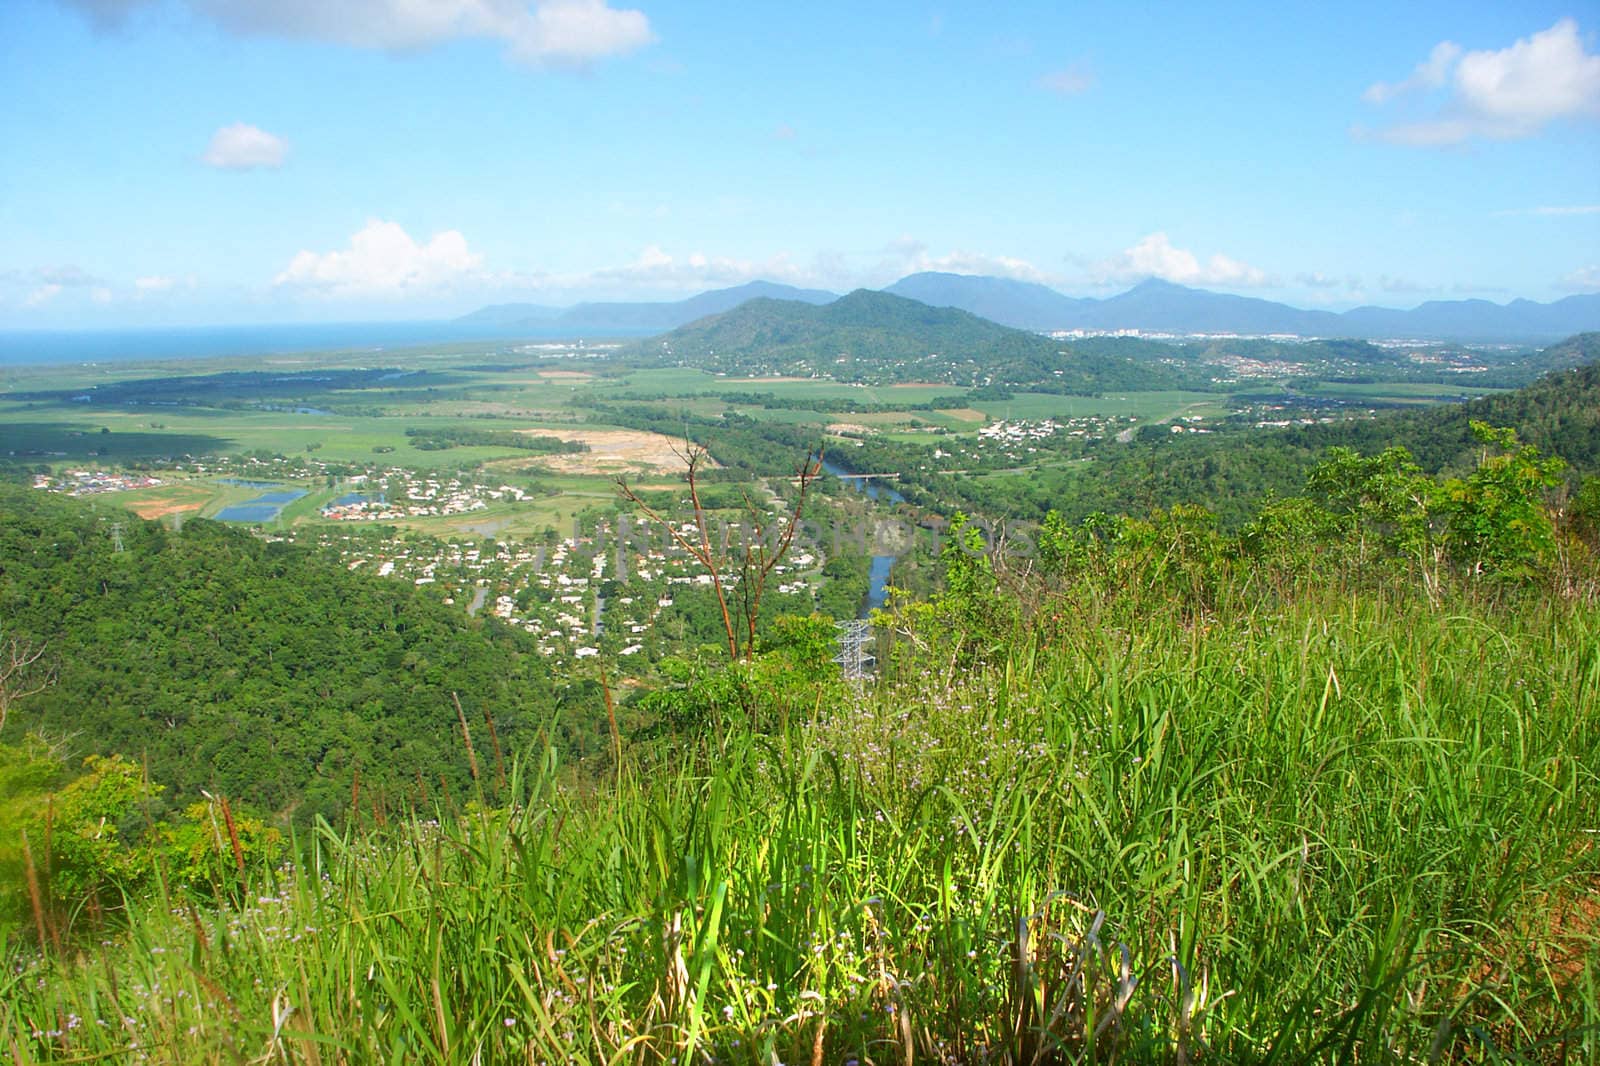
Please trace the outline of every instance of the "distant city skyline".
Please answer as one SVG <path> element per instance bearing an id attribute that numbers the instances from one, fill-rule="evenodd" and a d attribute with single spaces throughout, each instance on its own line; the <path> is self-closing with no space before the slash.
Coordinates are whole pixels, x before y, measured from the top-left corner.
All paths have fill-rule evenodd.
<path id="1" fill-rule="evenodd" d="M 1429 299 L 1549 300 L 1600 289 L 1600 11 L 1594 4 L 1348 4 L 1337 8 L 1016 4 L 991 12 L 940 4 L 812 5 L 802 9 L 640 0 L 12 0 L 1 7 L 0 329 L 446 318 L 492 303 L 670 299 L 759 279 L 842 292 L 928 270 L 1016 277 L 1076 296 L 1107 296 L 1149 277 L 1312 308 L 1409 307 Z"/>

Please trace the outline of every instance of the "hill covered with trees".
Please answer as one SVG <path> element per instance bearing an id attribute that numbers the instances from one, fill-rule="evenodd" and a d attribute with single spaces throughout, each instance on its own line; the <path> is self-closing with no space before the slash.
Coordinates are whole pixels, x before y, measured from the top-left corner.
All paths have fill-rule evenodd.
<path id="1" fill-rule="evenodd" d="M 40 731 L 77 755 L 120 753 L 147 763 L 151 777 L 169 787 L 165 802 L 183 804 L 205 790 L 307 823 L 316 815 L 336 816 L 350 801 L 357 772 L 368 792 L 410 797 L 443 787 L 464 796 L 471 782 L 452 693 L 458 693 L 472 730 L 482 734 L 490 712 L 501 743 L 519 749 L 551 726 L 568 686 L 551 681 L 528 635 L 489 619 L 476 621 L 409 584 L 352 574 L 335 561 L 212 522 L 191 519 L 179 532 L 120 512 L 9 485 L 0 485 L 0 636 L 44 647 L 54 683 L 12 709 L 7 734 Z"/>
<path id="2" fill-rule="evenodd" d="M 954 385 L 980 387 L 996 383 L 1055 382 L 1061 390 L 1089 394 L 1111 389 L 1178 387 L 1181 378 L 1170 368 L 1098 352 L 1074 353 L 1049 338 L 999 325 L 961 310 L 935 307 L 884 292 L 858 290 L 821 307 L 793 301 L 757 299 L 623 350 L 624 358 L 645 358 L 739 375 L 825 375 L 841 381 L 879 383 L 935 381 Z"/>

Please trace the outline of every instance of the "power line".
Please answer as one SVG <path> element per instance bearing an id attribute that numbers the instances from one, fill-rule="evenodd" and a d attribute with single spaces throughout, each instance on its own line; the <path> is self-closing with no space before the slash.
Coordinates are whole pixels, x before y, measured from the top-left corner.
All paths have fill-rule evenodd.
<path id="1" fill-rule="evenodd" d="M 839 664 L 844 678 L 852 680 L 862 680 L 871 676 L 870 667 L 875 661 L 875 656 L 865 650 L 873 636 L 870 624 L 864 618 L 836 622 L 840 652 L 832 661 Z"/>

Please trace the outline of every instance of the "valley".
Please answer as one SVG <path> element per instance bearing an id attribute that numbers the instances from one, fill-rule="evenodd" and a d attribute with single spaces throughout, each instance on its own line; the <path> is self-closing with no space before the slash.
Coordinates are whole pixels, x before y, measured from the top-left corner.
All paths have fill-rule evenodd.
<path id="1" fill-rule="evenodd" d="M 1370 883 L 1324 872 L 1304 907 L 1362 930 L 1327 976 L 1294 971 L 1321 1000 L 1361 984 L 1375 906 L 1480 908 L 1491 884 L 1571 907 L 1559 885 L 1591 871 L 1563 842 L 1590 811 L 1575 767 L 1536 819 L 1516 782 L 1595 744 L 1587 648 L 1600 581 L 1600 333 L 1526 347 L 1204 338 L 1044 337 L 886 297 L 844 307 L 742 305 L 661 343 L 490 342 L 237 360 L 26 367 L 1 371 L 0 606 L 12 656 L 50 653 L 51 675 L 11 709 L 0 769 L 23 783 L 1 816 L 53 842 L 49 889 L 25 889 L 32 852 L 0 846 L 0 912 L 40 943 L 104 929 L 67 908 L 135 905 L 165 869 L 206 914 L 172 927 L 154 910 L 127 934 L 163 949 L 122 979 L 183 984 L 162 960 L 224 935 L 249 946 L 227 986 L 236 1003 L 284 979 L 272 928 L 360 930 L 343 907 L 444 907 L 432 928 L 473 958 L 482 897 L 515 889 L 491 919 L 508 929 L 600 921 L 585 905 L 538 888 L 552 870 L 633 923 L 604 938 L 510 955 L 549 981 L 607 997 L 590 1047 L 615 1053 L 674 986 L 634 964 L 659 948 L 659 929 L 719 906 L 733 954 L 693 948 L 721 1017 L 704 1038 L 728 1054 L 764 1026 L 783 1047 L 811 1039 L 782 1021 L 808 1000 L 860 1015 L 837 1040 L 874 1040 L 885 1004 L 929 1020 L 941 1000 L 964 1012 L 927 1038 L 989 1043 L 1017 983 L 993 953 L 1008 913 L 1052 914 L 1080 959 L 1116 948 L 1146 972 L 1173 949 L 1136 915 L 1199 908 L 1228 932 L 1196 932 L 1182 969 L 1252 990 L 1232 1006 L 1181 1007 L 1162 993 L 1087 984 L 1070 1007 L 1186 1021 L 1227 1047 L 1254 1046 L 1267 1027 L 1309 1053 L 1328 1030 L 1284 1017 L 1269 990 L 1288 977 L 1283 956 L 1230 950 L 1227 938 L 1261 936 L 1290 894 L 1257 908 L 1230 886 L 1270 876 L 1276 854 L 1380 855 L 1390 878 L 1424 865 L 1444 878 L 1383 897 Z M 450 991 L 409 970 L 422 946 L 402 951 L 382 998 L 451 1002 L 404 1025 L 354 1018 L 328 982 L 376 945 L 339 947 L 308 932 L 307 1024 L 414 1049 L 476 1030 L 504 1056 L 577 1041 L 578 1015 L 480 968 Z M 1517 767 L 1469 810 L 1471 854 L 1434 850 L 1340 799 L 1316 810 L 1317 847 L 1292 812 L 1317 785 L 1299 752 L 1377 734 L 1410 754 L 1349 764 L 1363 790 L 1442 774 L 1417 739 L 1442 736 L 1480 767 Z M 1472 657 L 1492 630 L 1518 682 L 1562 732 L 1514 752 L 1472 730 L 1464 705 L 1506 725 L 1523 712 L 1494 701 Z M 1499 933 L 1531 954 L 1513 978 L 1539 999 L 1518 1017 L 1555 1032 L 1572 986 L 1536 977 L 1586 941 L 1518 924 Z M 1403 955 L 1372 979 L 1417 996 L 1484 966 L 1480 950 L 1436 960 Z M 156 1038 L 214 1060 L 222 1030 L 126 1005 L 134 1047 Z M 1114 857 L 1167 845 L 1167 818 L 1217 872 L 1197 879 Z M 635 873 L 618 880 L 597 851 L 554 852 L 548 819 L 572 820 Z M 1239 848 L 1220 812 L 1263 807 L 1287 826 Z M 1391 678 L 1345 644 L 1392 658 L 1420 701 L 1404 720 L 1390 718 Z M 1491 835 L 1540 852 L 1534 868 L 1479 870 Z M 924 982 L 876 992 L 868 965 L 922 966 Z M 1337 1023 L 1358 1032 L 1403 1032 L 1358 1005 Z M 1123 842 L 1082 851 L 1106 826 L 1078 805 L 1115 812 Z M 1183 1039 L 1123 1036 L 1110 1043 L 1167 1057 Z M 907 875 L 937 855 L 953 880 L 938 889 Z M 68 1002 L 33 989 L 20 1003 L 24 1018 Z M 1071 1021 L 1058 1034 L 1085 1050 L 1101 1046 L 1092 1029 Z M 1086 884 L 1082 908 L 1031 886 Z M 1209 755 L 1167 743 L 1169 730 L 1208 737 Z M 65 995 L 116 998 L 85 975 Z M 374 894 L 375 861 L 407 879 Z M 766 820 L 799 803 L 810 829 Z M 415 860 L 443 841 L 466 860 Z M 823 788 L 818 757 L 843 775 Z M 209 983 L 186 994 L 217 1008 Z M 21 976 L 55 965 L 27 955 Z M 724 874 L 700 881 L 700 855 Z"/>

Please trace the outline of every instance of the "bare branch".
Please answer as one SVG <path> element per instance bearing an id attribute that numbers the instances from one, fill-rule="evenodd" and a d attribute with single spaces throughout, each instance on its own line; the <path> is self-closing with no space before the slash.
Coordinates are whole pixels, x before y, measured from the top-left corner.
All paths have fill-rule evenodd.
<path id="1" fill-rule="evenodd" d="M 0 730 L 4 727 L 9 711 L 13 704 L 50 686 L 55 680 L 55 670 L 43 662 L 47 646 L 13 637 L 0 639 Z"/>
<path id="2" fill-rule="evenodd" d="M 799 489 L 794 506 L 785 519 L 780 535 L 770 551 L 767 546 L 767 526 L 762 508 L 746 493 L 742 493 L 748 522 L 736 565 L 739 624 L 734 623 L 723 572 L 729 568 L 726 542 L 720 551 L 713 549 L 709 519 L 700 494 L 700 468 L 707 455 L 706 448 L 686 439 L 681 450 L 674 445 L 673 452 L 684 461 L 698 544 L 682 533 L 673 523 L 667 521 L 619 476 L 616 481 L 620 494 L 650 519 L 663 525 L 674 542 L 701 566 L 709 576 L 721 612 L 731 660 L 748 659 L 754 655 L 760 607 L 769 577 L 788 553 L 801 520 L 809 487 L 821 474 L 821 452 L 814 461 L 810 455 L 795 471 Z"/>
<path id="3" fill-rule="evenodd" d="M 721 575 L 721 561 L 713 554 L 704 508 L 699 497 L 698 480 L 699 466 L 706 456 L 706 449 L 686 438 L 682 452 L 675 445 L 673 450 L 687 465 L 686 475 L 700 543 L 695 545 L 682 535 L 673 524 L 664 520 L 651 508 L 619 477 L 616 482 L 622 495 L 641 509 L 648 517 L 660 522 L 667 528 L 669 535 L 705 569 L 711 577 L 713 588 L 722 616 L 731 661 L 740 658 L 739 640 L 728 607 Z"/>

